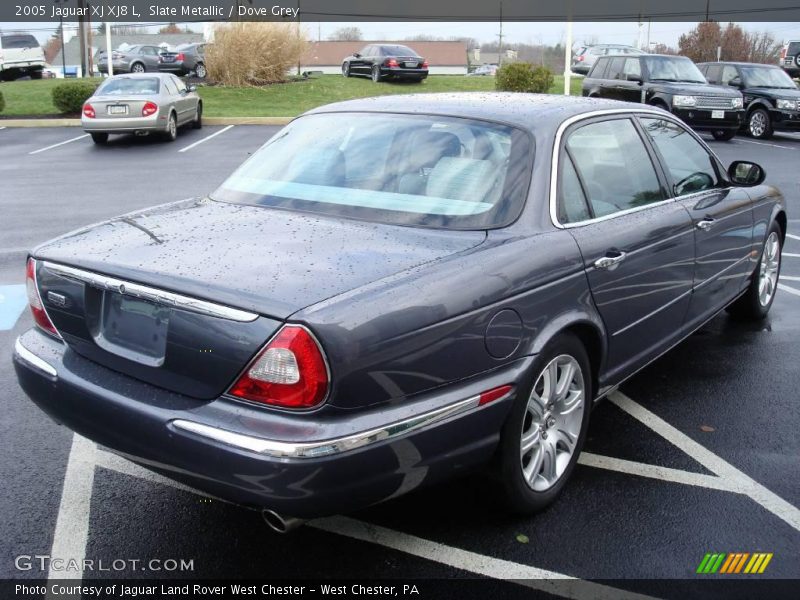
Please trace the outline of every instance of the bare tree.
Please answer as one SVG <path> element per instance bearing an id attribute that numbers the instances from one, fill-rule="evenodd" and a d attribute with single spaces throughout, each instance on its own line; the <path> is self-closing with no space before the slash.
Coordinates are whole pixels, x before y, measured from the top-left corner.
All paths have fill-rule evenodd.
<path id="1" fill-rule="evenodd" d="M 657 54 L 673 55 L 677 55 L 678 51 L 674 48 L 663 43 L 657 43 L 652 46 L 652 53 Z"/>
<path id="2" fill-rule="evenodd" d="M 359 41 L 363 39 L 360 28 L 351 26 L 340 27 L 333 31 L 328 37 L 329 40 L 342 41 Z"/>
<path id="3" fill-rule="evenodd" d="M 775 63 L 776 58 L 780 51 L 782 45 L 781 42 L 777 41 L 771 33 L 767 31 L 746 34 L 748 49 L 748 59 L 750 62 L 763 63 Z"/>

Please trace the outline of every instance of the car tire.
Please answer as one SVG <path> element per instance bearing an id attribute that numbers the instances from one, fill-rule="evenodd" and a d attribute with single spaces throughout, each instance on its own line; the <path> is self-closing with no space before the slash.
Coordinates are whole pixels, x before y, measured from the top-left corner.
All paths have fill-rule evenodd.
<path id="1" fill-rule="evenodd" d="M 94 143 L 98 145 L 103 145 L 107 143 L 109 137 L 109 133 L 90 133 L 91 137 Z"/>
<path id="2" fill-rule="evenodd" d="M 139 62 L 136 62 L 132 64 L 130 69 L 131 73 L 142 73 L 146 72 L 146 68 L 144 64 Z"/>
<path id="3" fill-rule="evenodd" d="M 371 74 L 371 78 L 374 83 L 379 83 L 381 80 L 380 68 L 376 65 L 372 67 Z"/>
<path id="4" fill-rule="evenodd" d="M 43 71 L 41 70 L 35 70 L 30 72 L 30 76 L 31 80 L 41 80 L 43 77 Z"/>
<path id="5" fill-rule="evenodd" d="M 202 63 L 198 63 L 195 68 L 195 76 L 199 79 L 205 79 L 207 76 L 207 71 L 205 65 Z"/>
<path id="6" fill-rule="evenodd" d="M 563 334 L 554 339 L 537 355 L 527 381 L 520 386 L 510 414 L 502 430 L 498 456 L 503 495 L 508 507 L 516 513 L 529 514 L 542 510 L 557 498 L 573 471 L 585 439 L 592 403 L 592 380 L 589 359 L 584 346 L 575 335 Z M 566 386 L 563 393 L 557 391 L 562 385 Z M 532 446 L 523 450 L 523 442 Z M 551 383 L 555 371 L 556 384 Z"/>
<path id="7" fill-rule="evenodd" d="M 347 78 L 351 77 L 350 69 L 350 65 L 349 62 L 344 62 L 342 65 L 342 73 L 343 77 Z"/>
<path id="8" fill-rule="evenodd" d="M 766 318 L 774 300 L 780 275 L 781 261 L 781 251 L 783 236 L 780 226 L 774 221 L 768 232 L 756 267 L 753 272 L 746 292 L 725 309 L 735 318 L 757 321 Z"/>
<path id="9" fill-rule="evenodd" d="M 196 114 L 192 122 L 193 129 L 202 129 L 202 114 L 203 110 L 202 103 L 197 103 Z"/>
<path id="10" fill-rule="evenodd" d="M 756 108 L 747 116 L 747 131 L 753 138 L 760 139 L 768 139 L 772 137 L 774 131 L 768 111 L 762 108 Z"/>
<path id="11" fill-rule="evenodd" d="M 711 133 L 715 140 L 722 141 L 729 141 L 734 138 L 736 134 L 736 130 L 713 130 Z"/>
<path id="12" fill-rule="evenodd" d="M 177 118 L 175 113 L 171 113 L 168 122 L 167 129 L 165 133 L 166 140 L 171 142 L 177 140 Z"/>

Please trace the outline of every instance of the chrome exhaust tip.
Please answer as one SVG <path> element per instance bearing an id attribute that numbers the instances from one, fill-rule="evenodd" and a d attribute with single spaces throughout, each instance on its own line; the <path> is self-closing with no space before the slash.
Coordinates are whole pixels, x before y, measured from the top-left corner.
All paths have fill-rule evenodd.
<path id="1" fill-rule="evenodd" d="M 291 517 L 285 517 L 270 509 L 263 509 L 261 512 L 262 517 L 266 524 L 275 532 L 281 534 L 285 534 L 299 527 L 305 523 L 304 520 Z"/>

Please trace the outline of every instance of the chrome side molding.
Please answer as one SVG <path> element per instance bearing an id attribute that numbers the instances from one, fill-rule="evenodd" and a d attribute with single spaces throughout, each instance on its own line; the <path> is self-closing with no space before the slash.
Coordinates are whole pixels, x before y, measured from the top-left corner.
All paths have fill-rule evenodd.
<path id="1" fill-rule="evenodd" d="M 257 314 L 151 287 L 84 270 L 46 261 L 42 261 L 42 267 L 53 273 L 65 278 L 75 280 L 102 289 L 112 291 L 186 311 L 239 322 L 251 322 L 259 318 Z"/>
<path id="2" fill-rule="evenodd" d="M 339 454 L 367 446 L 378 442 L 396 439 L 409 433 L 467 413 L 482 407 L 479 394 L 440 408 L 403 420 L 390 423 L 378 428 L 361 432 L 347 436 L 312 442 L 289 442 L 273 440 L 242 434 L 192 421 L 180 419 L 171 421 L 171 425 L 180 430 L 188 432 L 241 449 L 272 457 L 283 458 L 311 459 Z M 512 390 L 496 400 L 506 399 L 512 392 Z"/>

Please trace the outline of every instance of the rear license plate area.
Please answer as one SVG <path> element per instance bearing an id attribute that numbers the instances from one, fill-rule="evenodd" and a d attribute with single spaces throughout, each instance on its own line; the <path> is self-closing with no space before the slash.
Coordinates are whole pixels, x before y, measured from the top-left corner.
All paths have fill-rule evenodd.
<path id="1" fill-rule="evenodd" d="M 114 115 L 128 115 L 128 105 L 108 105 L 107 108 L 107 114 Z"/>
<path id="2" fill-rule="evenodd" d="M 416 62 L 406 61 L 408 62 L 404 62 L 404 66 L 407 68 L 416 68 L 417 66 L 417 62 Z"/>
<path id="3" fill-rule="evenodd" d="M 725 111 L 723 110 L 713 110 L 711 113 L 711 117 L 714 119 L 723 119 L 725 116 Z"/>
<path id="4" fill-rule="evenodd" d="M 98 346 L 111 353 L 148 366 L 157 367 L 163 365 L 166 349 L 170 309 L 148 301 L 114 292 L 106 291 L 102 293 L 99 326 L 95 339 Z"/>

